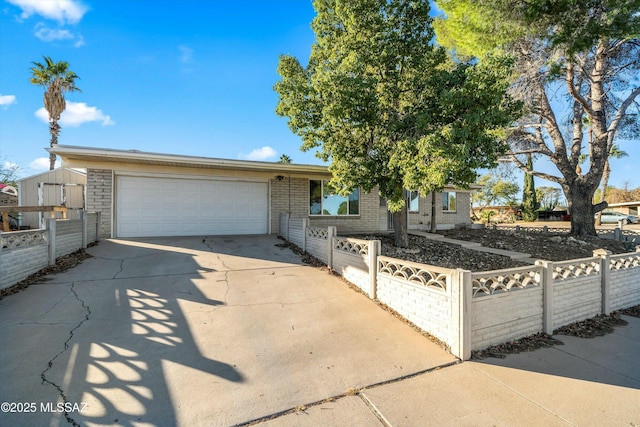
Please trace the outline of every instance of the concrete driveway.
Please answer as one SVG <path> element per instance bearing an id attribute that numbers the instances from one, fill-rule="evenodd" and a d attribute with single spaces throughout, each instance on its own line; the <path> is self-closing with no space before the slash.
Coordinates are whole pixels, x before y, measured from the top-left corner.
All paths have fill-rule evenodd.
<path id="1" fill-rule="evenodd" d="M 4 336 L 0 350 L 0 402 L 13 402 L 15 412 L 0 412 L 0 425 L 48 425 L 205 426 L 241 424 L 350 393 L 358 389 L 457 362 L 457 360 L 329 273 L 305 265 L 288 249 L 276 245 L 282 242 L 271 236 L 166 238 L 139 240 L 107 240 L 87 251 L 94 256 L 75 268 L 0 301 L 0 321 Z M 353 397 L 336 401 L 347 420 L 353 411 L 352 425 L 368 425 L 379 422 L 374 411 L 366 410 L 366 400 Z M 62 395 L 68 406 L 58 406 Z"/>

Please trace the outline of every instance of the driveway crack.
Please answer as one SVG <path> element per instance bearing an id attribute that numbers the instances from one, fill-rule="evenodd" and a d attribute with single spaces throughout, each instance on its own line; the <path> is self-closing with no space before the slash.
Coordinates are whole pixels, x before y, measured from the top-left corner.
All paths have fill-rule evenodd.
<path id="1" fill-rule="evenodd" d="M 48 361 L 46 369 L 41 372 L 40 376 L 43 384 L 48 384 L 58 390 L 59 395 L 66 407 L 68 402 L 68 400 L 62 386 L 49 379 L 47 376 L 48 371 L 52 368 L 56 360 L 69 349 L 69 342 L 73 339 L 75 331 L 79 329 L 89 318 L 91 314 L 90 308 L 81 297 L 80 298 L 75 288 L 75 282 L 71 282 L 71 292 L 86 311 L 84 318 L 71 329 L 68 337 L 64 343 L 63 349 L 50 360 Z M 65 418 L 69 424 L 79 427 L 80 425 L 70 416 L 69 412 L 65 410 L 64 414 Z"/>

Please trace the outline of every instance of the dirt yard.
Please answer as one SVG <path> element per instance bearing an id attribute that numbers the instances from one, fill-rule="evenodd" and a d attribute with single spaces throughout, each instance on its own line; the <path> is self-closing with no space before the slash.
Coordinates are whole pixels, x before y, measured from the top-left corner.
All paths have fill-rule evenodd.
<path id="1" fill-rule="evenodd" d="M 448 238 L 479 243 L 487 247 L 529 254 L 531 258 L 557 261 L 590 257 L 595 249 L 604 248 L 615 254 L 636 250 L 625 243 L 596 237 L 592 238 L 578 239 L 565 235 L 551 235 L 516 233 L 515 232 L 489 229 L 475 230 L 462 229 L 439 232 Z M 381 255 L 399 258 L 420 263 L 449 268 L 459 268 L 475 271 L 485 271 L 529 265 L 505 256 L 464 248 L 458 245 L 411 235 L 409 251 L 398 250 L 393 244 L 393 236 L 389 234 L 367 234 L 353 237 L 364 239 L 376 239 L 382 242 Z"/>

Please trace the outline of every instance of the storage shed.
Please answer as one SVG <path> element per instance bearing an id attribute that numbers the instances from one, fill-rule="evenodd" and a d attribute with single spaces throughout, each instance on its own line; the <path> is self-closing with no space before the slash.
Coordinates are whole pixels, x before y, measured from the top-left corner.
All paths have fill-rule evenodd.
<path id="1" fill-rule="evenodd" d="M 85 200 L 86 172 L 77 169 L 60 168 L 24 178 L 18 181 L 19 206 L 66 206 L 69 210 L 69 219 L 77 218 L 77 210 L 85 208 Z M 42 227 L 41 220 L 42 215 L 35 212 L 20 214 L 20 227 L 28 227 L 33 229 Z"/>

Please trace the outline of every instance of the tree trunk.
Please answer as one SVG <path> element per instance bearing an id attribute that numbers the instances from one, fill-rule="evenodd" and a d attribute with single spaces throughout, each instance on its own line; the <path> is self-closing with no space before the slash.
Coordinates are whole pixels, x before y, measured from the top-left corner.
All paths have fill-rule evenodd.
<path id="1" fill-rule="evenodd" d="M 430 232 L 432 233 L 436 233 L 437 229 L 437 220 L 436 216 L 437 212 L 436 205 L 436 192 L 432 190 L 431 195 L 431 211 Z"/>
<path id="2" fill-rule="evenodd" d="M 393 212 L 394 236 L 394 242 L 395 246 L 401 248 L 405 248 L 409 246 L 408 239 L 407 212 L 407 208 L 406 203 L 399 212 Z"/>
<path id="3" fill-rule="evenodd" d="M 595 236 L 597 235 L 594 223 L 594 215 L 596 208 L 592 203 L 594 191 L 590 191 L 582 186 L 574 185 L 564 187 L 564 191 L 568 202 L 568 207 L 570 215 L 571 225 L 571 234 L 578 236 Z"/>
<path id="4" fill-rule="evenodd" d="M 601 193 L 600 202 L 606 202 L 606 189 L 608 185 L 608 182 L 610 174 L 610 166 L 608 158 L 604 166 L 604 170 L 602 180 L 602 188 Z M 596 226 L 600 226 L 601 224 L 602 211 L 601 210 L 597 212 L 597 217 L 595 223 Z"/>
<path id="5" fill-rule="evenodd" d="M 57 120 L 53 119 L 50 122 L 50 132 L 51 136 L 50 147 L 54 147 L 58 142 L 58 138 L 60 130 L 60 126 L 58 124 Z M 49 157 L 50 163 L 50 170 L 55 170 L 56 155 L 51 152 Z"/>

